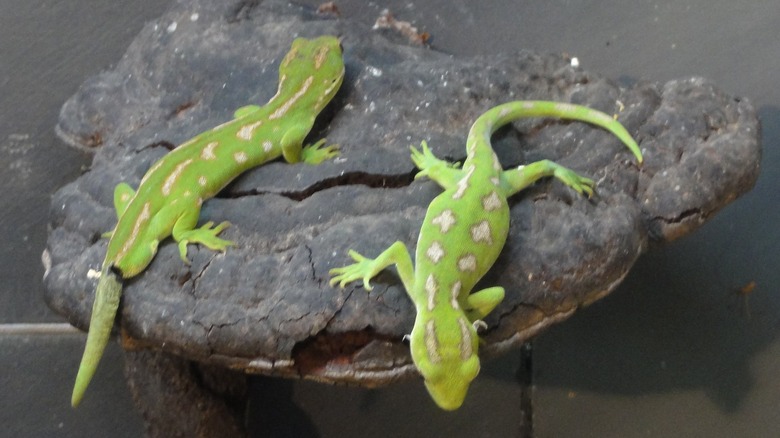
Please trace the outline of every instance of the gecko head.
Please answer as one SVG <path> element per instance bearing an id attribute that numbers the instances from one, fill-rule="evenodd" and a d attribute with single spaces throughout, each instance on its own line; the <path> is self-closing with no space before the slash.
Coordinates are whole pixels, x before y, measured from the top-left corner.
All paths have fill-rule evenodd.
<path id="1" fill-rule="evenodd" d="M 455 410 L 462 405 L 470 384 L 479 373 L 480 363 L 477 353 L 478 339 L 475 329 L 461 312 L 457 316 L 447 315 L 420 319 L 420 314 L 411 335 L 410 346 L 413 361 L 424 379 L 425 386 L 435 403 L 444 410 Z"/>
<path id="2" fill-rule="evenodd" d="M 341 43 L 336 36 L 322 36 L 314 39 L 298 38 L 293 41 L 291 48 L 282 61 L 279 70 L 279 88 L 285 87 L 294 92 L 299 91 L 307 80 L 314 81 L 305 86 L 319 93 L 303 93 L 303 97 L 315 99 L 321 107 L 328 103 L 340 88 L 345 73 Z M 308 77 L 301 72 L 310 72 Z"/>

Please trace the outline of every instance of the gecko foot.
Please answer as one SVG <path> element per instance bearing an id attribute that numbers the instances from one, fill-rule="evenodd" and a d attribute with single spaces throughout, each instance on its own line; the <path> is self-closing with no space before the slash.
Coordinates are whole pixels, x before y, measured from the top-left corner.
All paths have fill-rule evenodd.
<path id="1" fill-rule="evenodd" d="M 198 243 L 203 245 L 210 249 L 217 251 L 225 251 L 229 245 L 230 247 L 235 243 L 216 236 L 231 224 L 225 221 L 212 228 L 215 222 L 209 221 L 199 228 L 182 233 L 179 239 L 178 246 L 181 259 L 187 264 L 190 264 L 187 255 L 187 245 L 190 243 Z"/>
<path id="2" fill-rule="evenodd" d="M 335 144 L 329 145 L 325 147 L 321 147 L 327 142 L 324 138 L 315 143 L 304 147 L 301 152 L 301 160 L 308 164 L 315 165 L 319 164 L 328 159 L 334 158 L 339 155 L 338 148 L 339 150 L 339 145 Z"/>
<path id="3" fill-rule="evenodd" d="M 460 168 L 460 163 L 451 163 L 436 157 L 430 150 L 426 141 L 422 141 L 421 144 L 422 152 L 413 146 L 410 146 L 411 154 L 411 158 L 416 167 L 421 170 L 415 175 L 415 179 L 421 178 L 430 175 L 431 172 L 442 168 L 451 168 L 456 169 Z"/>
<path id="4" fill-rule="evenodd" d="M 557 167 L 554 172 L 554 176 L 562 182 L 580 194 L 585 195 L 589 198 L 591 198 L 594 192 L 594 188 L 595 182 L 588 178 L 582 176 L 567 168 L 561 167 Z"/>
<path id="5" fill-rule="evenodd" d="M 348 254 L 356 263 L 339 268 L 330 269 L 329 274 L 333 276 L 329 283 L 333 287 L 336 283 L 342 288 L 349 283 L 359 279 L 363 279 L 364 288 L 369 291 L 373 289 L 370 283 L 370 279 L 376 274 L 374 264 L 375 260 L 366 257 L 351 249 Z"/>

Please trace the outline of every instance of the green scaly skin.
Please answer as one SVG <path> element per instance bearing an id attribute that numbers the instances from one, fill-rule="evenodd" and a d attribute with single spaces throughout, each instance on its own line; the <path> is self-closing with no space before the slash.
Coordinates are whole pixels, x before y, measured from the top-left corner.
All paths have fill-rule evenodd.
<path id="1" fill-rule="evenodd" d="M 312 40 L 296 39 L 280 64 L 278 92 L 265 106 L 248 105 L 237 110 L 233 119 L 184 143 L 155 163 L 145 175 L 136 191 L 123 182 L 115 188 L 114 201 L 118 222 L 111 234 L 96 293 L 86 345 L 72 395 L 72 406 L 78 406 L 96 369 L 110 335 L 122 291 L 121 281 L 139 274 L 149 265 L 156 253 L 159 242 L 171 235 L 177 243 L 182 260 L 187 263 L 187 244 L 198 243 L 216 251 L 224 251 L 232 242 L 219 238 L 218 234 L 229 225 L 226 221 L 216 226 L 210 222 L 196 228 L 202 203 L 213 196 L 244 171 L 283 156 L 288 163 L 302 162 L 314 165 L 338 155 L 336 144 L 324 147 L 325 139 L 303 148 L 303 140 L 312 128 L 315 118 L 337 92 L 343 80 L 344 68 L 340 43 L 336 37 L 325 36 Z"/>
<path id="2" fill-rule="evenodd" d="M 642 163 L 642 156 L 637 144 L 621 124 L 606 114 L 582 106 L 544 101 L 516 101 L 494 107 L 479 117 L 470 130 L 467 142 L 467 156 L 462 168 L 436 158 L 423 141 L 422 152 L 412 147 L 411 161 L 421 170 L 415 178 L 426 176 L 438 183 L 444 190 L 429 206 L 419 234 L 414 265 L 404 243 L 397 241 L 375 259 L 369 259 L 354 251 L 348 252 L 355 264 L 331 270 L 331 285 L 339 284 L 342 288 L 350 282 L 362 279 L 365 288 L 371 290 L 369 280 L 389 266 L 396 265 L 399 276 L 417 311 L 415 323 L 409 339 L 412 358 L 436 404 L 446 410 L 454 410 L 462 405 L 470 383 L 479 373 L 477 326 L 484 324 L 481 320 L 504 299 L 504 288 L 492 287 L 471 293 L 472 288 L 491 267 L 499 255 L 505 243 L 509 228 L 509 208 L 506 199 L 544 177 L 554 176 L 579 193 L 591 197 L 595 182 L 553 162 L 544 160 L 504 171 L 489 141 L 494 131 L 515 119 L 529 117 L 552 117 L 584 121 L 601 127 L 617 136 Z"/>

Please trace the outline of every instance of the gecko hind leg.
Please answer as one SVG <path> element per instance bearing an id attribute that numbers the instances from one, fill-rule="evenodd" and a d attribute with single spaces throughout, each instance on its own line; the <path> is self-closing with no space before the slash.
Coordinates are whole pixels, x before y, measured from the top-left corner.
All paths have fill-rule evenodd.
<path id="1" fill-rule="evenodd" d="M 456 185 L 456 184 L 464 175 L 462 170 L 460 170 L 460 163 L 452 163 L 438 158 L 433 154 L 425 141 L 421 141 L 422 152 L 413 146 L 410 146 L 412 160 L 415 165 L 420 171 L 415 175 L 415 179 L 421 178 L 426 176 L 440 185 L 445 190 Z"/>
<path id="2" fill-rule="evenodd" d="M 322 139 L 314 143 L 303 147 L 301 151 L 301 161 L 307 164 L 313 165 L 317 165 L 326 160 L 337 157 L 339 154 L 338 150 L 340 145 L 334 144 L 328 145 L 324 147 L 326 140 Z"/>
<path id="3" fill-rule="evenodd" d="M 234 242 L 217 237 L 219 233 L 229 226 L 229 222 L 225 221 L 214 227 L 214 222 L 210 221 L 198 228 L 193 227 L 199 215 L 199 209 L 182 214 L 175 222 L 171 233 L 174 240 L 178 242 L 178 247 L 180 256 L 183 261 L 188 264 L 190 263 L 187 257 L 187 245 L 191 243 L 197 243 L 216 251 L 225 251 L 228 246 L 234 245 Z"/>
<path id="4" fill-rule="evenodd" d="M 122 216 L 130 202 L 134 197 L 136 192 L 129 184 L 122 182 L 115 187 L 113 201 L 116 214 L 118 218 Z"/>
<path id="5" fill-rule="evenodd" d="M 578 174 L 574 171 L 549 160 L 542 160 L 513 169 L 507 170 L 501 173 L 501 184 L 507 197 L 511 196 L 529 186 L 542 178 L 549 177 L 554 177 L 580 194 L 592 197 L 594 190 L 594 181 Z"/>
<path id="6" fill-rule="evenodd" d="M 485 317 L 504 299 L 505 292 L 503 287 L 497 286 L 480 290 L 469 295 L 466 299 L 465 313 L 470 322 L 475 322 Z"/>
<path id="7" fill-rule="evenodd" d="M 122 182 L 115 187 L 113 201 L 115 212 L 118 220 L 126 210 L 130 202 L 134 197 L 136 192 L 129 184 Z M 106 238 L 110 239 L 112 237 L 114 230 L 112 230 L 101 234 L 101 238 Z"/>

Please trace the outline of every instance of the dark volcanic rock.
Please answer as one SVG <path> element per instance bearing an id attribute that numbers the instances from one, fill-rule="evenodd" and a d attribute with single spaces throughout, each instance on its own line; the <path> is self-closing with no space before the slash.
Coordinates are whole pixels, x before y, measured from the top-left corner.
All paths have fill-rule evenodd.
<path id="1" fill-rule="evenodd" d="M 201 222 L 229 220 L 233 225 L 222 236 L 239 244 L 223 254 L 190 245 L 191 267 L 180 262 L 174 241 L 166 240 L 147 271 L 127 282 L 118 323 L 134 348 L 149 347 L 200 362 L 249 372 L 376 385 L 415 373 L 401 337 L 410 331 L 414 317 L 412 305 L 392 270 L 377 276 L 370 294 L 354 283 L 345 289 L 328 287 L 328 269 L 349 263 L 348 248 L 372 257 L 398 239 L 413 249 L 426 206 L 441 190 L 431 180 L 414 181 L 408 146 L 426 139 L 439 157 L 462 161 L 469 125 L 486 109 L 510 100 L 539 99 L 579 103 L 616 115 L 640 143 L 646 163 L 639 169 L 625 147 L 609 133 L 585 124 L 537 119 L 520 121 L 494 135 L 494 146 L 505 167 L 550 158 L 598 181 L 598 195 L 589 201 L 553 180 L 545 180 L 512 198 L 511 232 L 502 256 L 482 284 L 506 287 L 507 299 L 488 317 L 482 352 L 489 355 L 512 347 L 614 289 L 650 242 L 666 242 L 694 230 L 722 207 L 752 187 L 760 167 L 759 126 L 751 104 L 725 94 L 705 79 L 694 78 L 660 84 L 643 82 L 625 89 L 598 75 L 573 67 L 565 57 L 521 51 L 511 56 L 453 57 L 427 49 L 396 44 L 357 24 L 327 17 L 279 1 L 245 2 L 238 6 L 204 0 L 180 3 L 160 19 L 146 26 L 115 69 L 88 80 L 63 107 L 58 131 L 64 139 L 83 147 L 98 146 L 91 171 L 57 192 L 52 201 L 46 284 L 48 304 L 82 329 L 87 328 L 96 281 L 86 273 L 99 268 L 107 243 L 99 235 L 113 227 L 112 188 L 123 180 L 135 186 L 152 162 L 173 146 L 230 118 L 233 110 L 250 103 L 263 103 L 275 93 L 278 63 L 295 36 L 341 35 L 348 73 L 339 95 L 320 118 L 309 139 L 324 137 L 341 145 L 342 157 L 315 167 L 274 162 L 248 172 L 204 206 Z"/>

